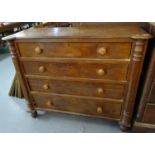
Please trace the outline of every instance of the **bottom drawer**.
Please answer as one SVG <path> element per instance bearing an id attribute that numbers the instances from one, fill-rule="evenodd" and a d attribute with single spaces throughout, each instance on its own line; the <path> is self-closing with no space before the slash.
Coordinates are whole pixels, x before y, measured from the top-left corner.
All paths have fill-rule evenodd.
<path id="1" fill-rule="evenodd" d="M 33 98 L 35 102 L 37 108 L 44 109 L 50 109 L 69 112 L 78 113 L 89 115 L 103 116 L 117 119 L 120 118 L 121 106 L 122 102 L 118 101 L 106 101 L 102 99 L 80 97 L 67 95 L 55 95 L 40 93 L 34 93 L 36 94 L 31 93 L 33 94 Z"/>
<path id="2" fill-rule="evenodd" d="M 145 112 L 143 117 L 143 121 L 146 123 L 155 124 L 155 105 L 150 104 L 146 106 Z"/>

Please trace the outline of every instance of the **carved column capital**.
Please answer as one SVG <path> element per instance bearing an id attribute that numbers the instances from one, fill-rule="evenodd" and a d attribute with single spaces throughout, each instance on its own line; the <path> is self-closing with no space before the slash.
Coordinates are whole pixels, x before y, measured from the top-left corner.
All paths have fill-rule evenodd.
<path id="1" fill-rule="evenodd" d="M 145 41 L 143 40 L 136 40 L 135 43 L 133 53 L 134 51 L 133 56 L 133 61 L 141 61 L 143 58 L 143 54 Z"/>
<path id="2" fill-rule="evenodd" d="M 13 41 L 8 41 L 7 44 L 9 48 L 10 53 L 12 57 L 16 57 L 16 49 Z"/>

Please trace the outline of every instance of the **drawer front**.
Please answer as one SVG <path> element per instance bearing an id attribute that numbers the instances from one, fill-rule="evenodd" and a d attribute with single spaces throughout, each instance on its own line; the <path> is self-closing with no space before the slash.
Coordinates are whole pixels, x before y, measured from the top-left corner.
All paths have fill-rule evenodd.
<path id="1" fill-rule="evenodd" d="M 85 96 L 110 98 L 117 99 L 122 99 L 124 95 L 123 96 L 125 86 L 122 84 L 109 84 L 102 82 L 85 82 L 75 81 L 57 80 L 38 79 L 28 79 L 30 88 L 33 91 L 39 91 L 51 93 L 64 94 L 74 95 Z"/>
<path id="2" fill-rule="evenodd" d="M 105 116 L 115 118 L 119 118 L 120 116 L 121 109 L 121 105 L 120 103 L 105 101 L 101 99 L 90 99 L 80 98 L 69 96 L 57 96 L 53 95 L 37 94 L 38 95 L 34 94 L 33 97 L 37 107 L 43 109 L 49 109 L 71 112 L 85 114 L 92 115 Z"/>
<path id="3" fill-rule="evenodd" d="M 150 104 L 152 105 L 148 104 L 146 107 L 143 118 L 143 120 L 145 123 L 149 123 L 152 124 L 150 123 L 155 124 L 155 105 Z"/>
<path id="4" fill-rule="evenodd" d="M 28 43 L 20 42 L 18 45 L 18 46 L 20 50 L 20 55 L 24 57 L 62 57 L 71 58 L 75 57 L 92 58 L 127 58 L 130 56 L 131 44 L 132 43 L 51 43 L 53 42 L 47 43 L 38 43 L 32 42 Z"/>
<path id="5" fill-rule="evenodd" d="M 149 99 L 149 103 L 154 103 L 155 105 L 155 81 L 152 85 L 150 92 Z"/>
<path id="6" fill-rule="evenodd" d="M 126 80 L 126 76 L 128 64 L 118 64 L 104 63 L 100 64 L 94 63 L 87 63 L 67 62 L 69 63 L 65 62 L 39 62 L 35 61 L 33 62 L 29 61 L 25 61 L 23 62 L 26 74 L 35 75 L 39 75 L 57 77 L 67 77 L 86 78 L 104 79 L 107 80 Z"/>

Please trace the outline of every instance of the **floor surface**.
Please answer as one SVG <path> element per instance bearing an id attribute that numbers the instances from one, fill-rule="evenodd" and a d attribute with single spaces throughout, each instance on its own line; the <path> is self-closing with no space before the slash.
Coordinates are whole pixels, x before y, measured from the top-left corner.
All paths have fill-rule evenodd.
<path id="1" fill-rule="evenodd" d="M 74 133 L 116 133 L 121 132 L 118 123 L 116 122 L 106 120 L 97 118 L 93 118 L 81 116 L 78 116 L 66 114 L 51 112 L 40 112 L 40 116 L 36 119 L 32 118 L 28 112 L 27 111 L 26 103 L 24 99 L 20 99 L 13 97 L 8 96 L 8 94 L 15 72 L 14 66 L 13 66 L 10 55 L 8 54 L 0 54 L 0 132 L 5 133 L 3 132 L 20 133 Z"/>

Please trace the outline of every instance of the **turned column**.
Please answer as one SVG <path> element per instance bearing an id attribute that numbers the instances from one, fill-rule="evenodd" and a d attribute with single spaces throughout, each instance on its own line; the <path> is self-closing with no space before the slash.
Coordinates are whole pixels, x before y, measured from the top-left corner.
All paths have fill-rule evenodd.
<path id="1" fill-rule="evenodd" d="M 24 96 L 24 97 L 28 102 L 28 108 L 32 111 L 34 110 L 34 106 L 32 102 L 32 100 L 29 95 L 28 91 L 28 87 L 24 78 L 24 74 L 23 71 L 22 66 L 21 66 L 17 56 L 17 53 L 14 41 L 13 40 L 9 40 L 7 43 L 7 44 L 9 48 L 10 53 L 12 58 L 13 63 L 15 67 L 17 75 L 20 81 L 21 86 Z"/>
<path id="2" fill-rule="evenodd" d="M 128 80 L 129 82 L 127 88 L 127 95 L 125 99 L 124 99 L 125 101 L 123 109 L 122 116 L 120 122 L 120 126 L 122 130 L 125 130 L 131 127 L 133 113 L 134 105 L 135 107 L 135 102 L 136 94 L 140 77 L 141 71 L 146 49 L 147 41 L 146 39 L 136 39 L 134 42 L 132 55 L 131 58 L 131 62 L 129 68 L 130 66 L 129 72 L 129 76 Z"/>

